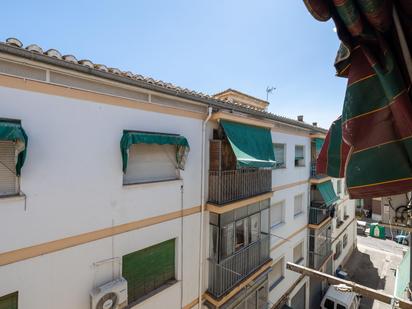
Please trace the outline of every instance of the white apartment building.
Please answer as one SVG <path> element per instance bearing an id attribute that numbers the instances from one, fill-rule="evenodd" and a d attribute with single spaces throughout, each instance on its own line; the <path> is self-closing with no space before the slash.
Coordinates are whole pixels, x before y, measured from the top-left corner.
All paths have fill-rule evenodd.
<path id="1" fill-rule="evenodd" d="M 286 270 L 285 264 L 290 261 L 307 265 L 310 261 L 310 229 L 316 231 L 331 223 L 327 214 L 321 222 L 310 222 L 312 187 L 329 180 L 325 177 L 310 177 L 314 138 L 324 138 L 326 131 L 315 126 L 266 112 L 267 102 L 230 89 L 212 97 L 148 78 L 61 54 L 55 48 L 44 51 L 37 45 L 23 46 L 19 40 L 9 39 L 0 46 L 0 307 L 7 309 L 45 309 L 197 308 L 200 302 L 206 308 L 270 308 L 286 304 L 294 308 L 310 308 L 312 281 Z M 349 254 L 355 239 L 350 230 L 352 218 L 338 228 L 331 227 L 338 242 L 347 235 L 347 244 L 333 265 L 338 268 Z M 341 218 L 351 214 L 353 207 L 346 207 L 347 197 L 342 193 L 334 202 L 341 208 Z"/>

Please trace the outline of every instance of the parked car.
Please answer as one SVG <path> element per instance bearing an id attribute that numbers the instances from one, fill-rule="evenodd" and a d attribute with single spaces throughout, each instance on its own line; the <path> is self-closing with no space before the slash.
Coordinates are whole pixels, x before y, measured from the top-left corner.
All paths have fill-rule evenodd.
<path id="1" fill-rule="evenodd" d="M 394 240 L 398 243 L 401 244 L 405 245 L 409 245 L 409 235 L 405 235 L 399 234 L 400 235 L 396 235 Z"/>
<path id="2" fill-rule="evenodd" d="M 322 300 L 320 308 L 323 309 L 358 309 L 360 305 L 361 298 L 362 296 L 354 292 L 346 291 L 339 285 L 338 286 L 332 285 L 328 289 L 323 299 Z"/>

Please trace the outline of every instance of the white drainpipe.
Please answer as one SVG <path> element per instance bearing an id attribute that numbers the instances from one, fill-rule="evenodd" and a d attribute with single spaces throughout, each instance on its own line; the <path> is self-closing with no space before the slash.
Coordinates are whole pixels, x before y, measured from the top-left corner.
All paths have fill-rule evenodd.
<path id="1" fill-rule="evenodd" d="M 200 227 L 200 239 L 199 244 L 200 242 L 199 251 L 199 267 L 198 300 L 198 304 L 199 304 L 198 308 L 201 309 L 202 303 L 202 292 L 203 270 L 203 241 L 204 219 L 205 197 L 205 190 L 204 188 L 205 184 L 204 180 L 205 168 L 205 157 L 206 157 L 205 153 L 206 147 L 205 148 L 206 138 L 206 125 L 210 118 L 212 114 L 212 107 L 208 107 L 208 114 L 206 118 L 203 122 L 202 131 L 202 142 L 201 165 L 201 204 Z"/>

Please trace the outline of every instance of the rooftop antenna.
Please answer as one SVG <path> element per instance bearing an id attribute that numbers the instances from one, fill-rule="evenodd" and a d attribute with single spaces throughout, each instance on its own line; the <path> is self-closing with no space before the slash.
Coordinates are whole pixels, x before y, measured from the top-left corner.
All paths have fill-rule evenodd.
<path id="1" fill-rule="evenodd" d="M 276 91 L 276 87 L 273 87 L 267 86 L 266 91 L 266 101 L 268 101 L 269 94 L 271 94 L 275 89 Z"/>

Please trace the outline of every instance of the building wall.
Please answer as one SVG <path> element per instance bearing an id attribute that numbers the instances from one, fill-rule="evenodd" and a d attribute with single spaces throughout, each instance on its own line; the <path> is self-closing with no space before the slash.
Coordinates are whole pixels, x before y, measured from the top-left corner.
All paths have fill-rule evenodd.
<path id="1" fill-rule="evenodd" d="M 342 245 L 342 251 L 338 259 L 333 260 L 333 272 L 335 272 L 338 267 L 346 262 L 350 256 L 353 250 L 356 246 L 356 225 L 355 210 L 356 212 L 355 200 L 350 200 L 344 189 L 344 179 L 341 179 L 342 189 L 340 194 L 338 195 L 340 199 L 337 203 L 335 211 L 335 216 L 332 221 L 333 221 L 332 234 L 332 247 L 333 253 L 337 252 L 335 246 L 338 241 L 342 241 L 343 245 L 343 237 L 346 233 L 348 236 L 348 240 L 347 245 L 344 249 Z M 345 222 L 339 227 L 337 227 L 337 217 L 340 212 L 342 218 L 341 219 Z M 335 192 L 337 192 L 338 179 L 332 179 L 333 187 L 334 185 Z M 344 214 L 344 210 L 345 206 L 348 217 L 347 220 L 343 218 Z"/>
<path id="2" fill-rule="evenodd" d="M 0 203 L 0 233 L 2 237 L 0 252 L 5 253 L 15 250 L 89 232 L 177 212 L 196 208 L 193 214 L 183 217 L 183 257 L 181 248 L 181 219 L 176 219 L 123 233 L 56 252 L 6 265 L 0 267 L 0 295 L 19 290 L 19 309 L 54 308 L 89 308 L 89 293 L 93 287 L 112 279 L 112 265 L 95 268 L 94 263 L 110 258 L 123 255 L 172 238 L 176 238 L 176 277 L 181 280 L 181 263 L 183 258 L 183 306 L 197 298 L 199 235 L 199 216 L 197 208 L 200 204 L 201 132 L 202 121 L 197 119 L 97 103 L 88 101 L 0 87 L 1 106 L 0 117 L 19 119 L 29 138 L 27 159 L 22 171 L 21 190 L 26 198 L 1 198 Z M 157 183 L 135 185 L 127 187 L 122 185 L 122 165 L 119 144 L 124 129 L 172 133 L 181 134 L 187 138 L 191 148 L 185 170 L 181 172 L 181 180 Z M 169 304 L 176 309 L 180 303 L 180 282 L 140 304 L 138 308 L 158 308 L 158 304 Z"/>
<path id="3" fill-rule="evenodd" d="M 293 262 L 293 248 L 301 242 L 304 241 L 304 260 L 299 264 L 306 265 L 307 261 L 307 253 L 308 243 L 307 232 L 308 214 L 309 186 L 308 182 L 310 166 L 310 139 L 308 135 L 306 136 L 290 133 L 276 132 L 272 131 L 272 142 L 286 144 L 286 168 L 274 169 L 272 175 L 272 185 L 274 189 L 274 193 L 271 200 L 271 205 L 284 201 L 284 222 L 275 226 L 271 226 L 271 257 L 274 263 L 284 256 L 285 262 Z M 270 304 L 274 304 L 278 302 L 283 295 L 292 287 L 299 278 L 300 274 L 284 269 L 284 279 L 275 287 L 269 293 L 269 300 Z M 303 145 L 305 148 L 305 167 L 295 167 L 294 163 L 295 153 L 295 145 Z M 303 212 L 294 217 L 294 197 L 299 194 L 303 194 Z M 304 280 L 287 296 L 289 300 L 298 292 L 300 287 L 306 283 L 306 298 L 308 301 L 309 293 L 309 283 Z"/>

